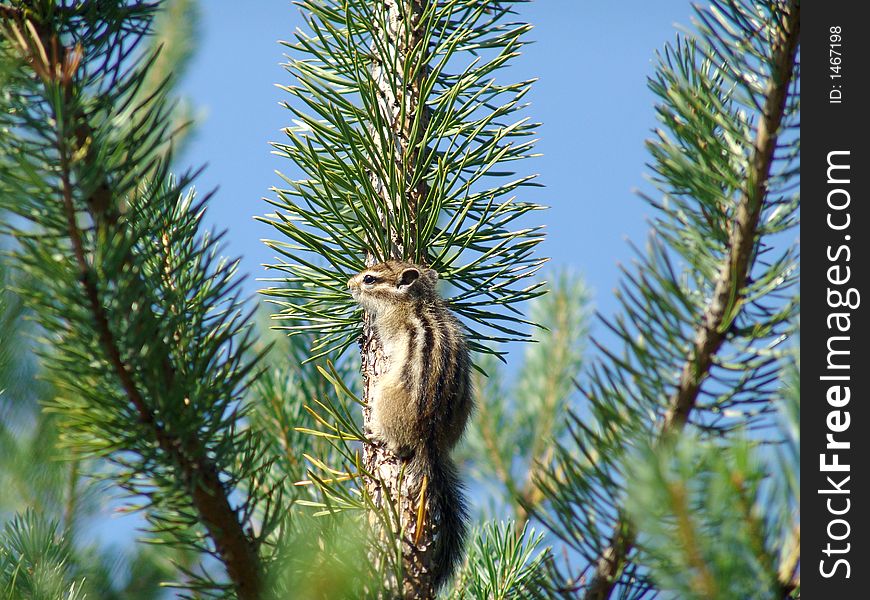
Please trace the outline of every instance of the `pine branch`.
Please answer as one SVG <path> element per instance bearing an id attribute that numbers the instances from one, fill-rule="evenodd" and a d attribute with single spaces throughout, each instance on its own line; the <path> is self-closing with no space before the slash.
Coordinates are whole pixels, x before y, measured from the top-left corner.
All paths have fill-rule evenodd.
<path id="1" fill-rule="evenodd" d="M 775 467 L 775 472 L 779 474 L 775 489 L 775 501 L 781 508 L 777 516 L 779 535 L 773 547 L 778 549 L 779 558 L 776 576 L 779 585 L 781 597 L 786 598 L 799 597 L 800 583 L 801 539 L 800 524 L 800 484 L 799 480 L 800 464 L 800 353 L 798 344 L 793 354 L 794 362 L 787 371 L 782 396 L 780 425 L 785 443 L 778 448 L 779 460 Z"/>
<path id="2" fill-rule="evenodd" d="M 776 387 L 782 372 L 782 351 L 777 348 L 791 334 L 788 325 L 799 303 L 792 291 L 797 280 L 796 250 L 789 244 L 770 246 L 772 237 L 796 225 L 798 198 L 793 193 L 799 149 L 795 134 L 799 112 L 798 75 L 791 18 L 785 2 L 722 0 L 709 9 L 697 8 L 700 35 L 678 38 L 677 44 L 666 46 L 649 86 L 661 100 L 656 109 L 663 126 L 649 144 L 656 184 L 664 194 L 661 200 L 644 197 L 656 209 L 647 251 L 638 251 L 638 265 L 624 269 L 618 298 L 623 310 L 612 320 L 604 320 L 622 350 L 596 343 L 603 356 L 591 364 L 579 386 L 587 401 L 583 413 L 569 413 L 569 443 L 558 448 L 553 466 L 537 481 L 547 499 L 536 513 L 558 537 L 589 562 L 579 576 L 553 572 L 556 588 L 582 590 L 590 598 L 608 598 L 616 589 L 622 597 L 637 600 L 655 592 L 633 522 L 626 513 L 626 476 L 639 446 L 677 436 L 686 428 L 712 438 L 726 437 L 738 429 L 768 425 Z M 690 409 L 677 413 L 674 404 L 688 390 Z M 745 240 L 734 246 L 739 236 L 750 236 L 748 261 L 745 257 Z M 720 299 L 724 279 L 729 296 L 723 311 Z M 760 142 L 774 148 L 763 162 L 756 159 L 768 151 Z M 789 73 L 780 73 L 786 53 Z M 786 96 L 780 107 L 774 100 L 780 92 Z M 759 126 L 764 120 L 769 133 L 760 133 Z M 687 368 L 694 378 L 680 379 Z M 707 336 L 717 336 L 711 347 Z"/>
<path id="3" fill-rule="evenodd" d="M 227 492 L 220 480 L 214 464 L 206 458 L 206 451 L 195 438 L 180 439 L 167 433 L 164 427 L 158 422 L 132 377 L 133 367 L 123 361 L 118 343 L 112 332 L 108 315 L 103 307 L 93 271 L 86 258 L 73 204 L 68 151 L 65 142 L 65 133 L 58 129 L 57 146 L 60 162 L 60 175 L 63 186 L 63 203 L 67 219 L 68 235 L 71 241 L 80 276 L 103 349 L 127 397 L 137 410 L 140 422 L 148 428 L 159 446 L 180 468 L 182 479 L 204 524 L 213 540 L 241 599 L 254 600 L 260 597 L 261 591 L 259 558 L 244 530 L 238 514 L 231 506 Z M 167 364 L 166 383 L 170 389 L 175 385 L 174 368 Z M 88 204 L 95 207 L 95 198 L 90 198 Z M 99 223 L 100 215 L 92 214 L 92 218 Z"/>
<path id="4" fill-rule="evenodd" d="M 76 213 L 73 202 L 69 151 L 65 142 L 66 132 L 59 128 L 56 142 L 60 164 L 60 175 L 63 187 L 63 203 L 67 221 L 68 234 L 79 270 L 80 280 L 83 286 L 103 349 L 125 393 L 138 412 L 140 421 L 148 428 L 161 449 L 180 467 L 181 476 L 191 496 L 193 503 L 218 550 L 242 600 L 254 600 L 260 597 L 260 567 L 256 552 L 244 531 L 237 512 L 231 507 L 228 496 L 215 467 L 206 457 L 206 450 L 193 438 L 181 440 L 167 433 L 155 417 L 132 378 L 132 367 L 124 362 L 117 342 L 111 330 L 108 317 L 102 303 L 93 271 L 88 263 L 76 219 Z M 89 206 L 102 206 L 105 201 L 92 195 L 86 201 Z M 170 366 L 166 373 L 169 388 L 174 386 L 174 370 Z M 101 215 L 92 213 L 91 217 L 100 225 Z M 97 186 L 100 191 L 108 189 L 108 183 Z M 68 79 L 64 91 L 70 93 Z"/>
<path id="5" fill-rule="evenodd" d="M 85 583 L 73 564 L 73 550 L 69 541 L 58 529 L 57 523 L 46 521 L 29 509 L 24 514 L 16 515 L 6 523 L 0 534 L 0 593 L 5 598 L 62 598 L 66 600 L 86 600 Z"/>
<path id="6" fill-rule="evenodd" d="M 709 373 L 714 360 L 741 308 L 751 266 L 756 254 L 757 230 L 769 179 L 792 78 L 799 40 L 800 4 L 798 0 L 792 0 L 784 8 L 783 22 L 773 48 L 772 70 L 758 127 L 749 172 L 745 174 L 746 187 L 735 212 L 728 243 L 729 250 L 722 263 L 713 295 L 695 337 L 693 352 L 684 365 L 677 389 L 670 399 L 668 411 L 661 429 L 662 438 L 684 427 L 697 400 L 701 384 Z M 620 520 L 614 530 L 612 540 L 602 553 L 584 597 L 588 600 L 604 600 L 610 597 L 635 541 L 636 534 L 630 523 Z"/>
<path id="7" fill-rule="evenodd" d="M 192 364 L 215 369 L 207 375 L 217 392 L 228 396 L 213 403 L 218 427 L 231 427 L 239 412 L 227 420 L 223 413 L 235 394 L 236 381 L 244 378 L 253 365 L 242 366 L 232 354 L 211 366 L 207 353 L 232 343 L 236 317 L 230 312 L 209 314 L 209 304 L 227 292 L 227 268 L 206 287 L 196 288 L 196 297 L 165 280 L 168 289 L 155 294 L 149 275 L 156 274 L 136 251 L 142 234 L 135 219 L 149 219 L 148 211 L 161 211 L 161 202 L 180 195 L 175 187 L 155 196 L 156 184 L 140 188 L 138 179 L 123 179 L 123 169 L 115 169 L 116 180 L 110 180 L 106 151 L 113 143 L 91 121 L 94 111 L 85 92 L 105 77 L 112 79 L 108 108 L 122 113 L 148 69 L 119 74 L 120 66 L 104 62 L 95 74 L 88 60 L 96 56 L 122 63 L 136 45 L 125 46 L 124 29 L 142 34 L 142 20 L 151 14 L 154 4 L 126 5 L 120 12 L 96 17 L 117 21 L 105 29 L 95 28 L 89 32 L 109 31 L 107 39 L 82 37 L 76 48 L 65 47 L 58 41 L 66 38 L 60 28 L 79 24 L 55 19 L 24 18 L 15 11 L 3 11 L 18 20 L 2 23 L 42 87 L 34 107 L 45 107 L 51 118 L 43 122 L 20 110 L 19 131 L 31 130 L 34 139 L 51 139 L 58 165 L 31 169 L 29 176 L 46 169 L 60 180 L 60 210 L 55 220 L 51 206 L 29 213 L 26 206 L 12 206 L 42 227 L 58 227 L 55 240 L 67 239 L 72 251 L 75 280 L 65 284 L 63 274 L 57 284 L 70 286 L 66 296 L 41 298 L 43 312 L 60 306 L 61 316 L 47 316 L 47 328 L 74 337 L 76 328 L 92 329 L 98 342 L 96 354 L 105 358 L 108 369 L 97 377 L 98 384 L 84 393 L 96 397 L 116 382 L 135 413 L 136 427 L 146 437 L 129 439 L 127 450 L 143 455 L 143 468 L 166 487 L 167 479 L 150 465 L 153 443 L 162 455 L 160 459 L 177 478 L 174 484 L 185 494 L 213 542 L 240 599 L 260 598 L 262 592 L 261 567 L 254 537 L 244 530 L 255 501 L 251 497 L 240 509 L 232 508 L 229 495 L 234 481 L 254 466 L 248 463 L 225 484 L 221 478 L 225 470 L 214 461 L 216 450 L 207 421 L 191 426 L 170 420 L 166 405 L 157 408 L 181 390 L 186 405 L 201 401 L 174 362 L 184 350 L 166 343 L 187 338 L 180 325 L 189 317 L 178 310 L 173 294 L 199 302 L 205 316 L 193 315 L 193 327 L 206 325 L 198 334 L 217 346 L 202 345 Z M 167 175 L 154 157 L 166 141 L 161 99 L 148 98 L 130 113 L 140 119 L 122 141 L 131 145 L 111 157 L 123 156 L 127 169 L 160 180 Z M 169 216 L 172 229 L 162 237 L 166 260 L 156 272 L 169 279 L 193 257 L 195 269 L 208 269 L 210 242 L 197 251 L 184 236 L 194 232 L 200 215 L 186 216 L 184 201 Z M 169 323 L 171 336 L 154 335 L 141 350 L 130 349 L 131 334 L 157 332 L 164 326 L 154 307 L 179 322 L 179 328 Z M 38 246 L 32 245 L 25 231 L 15 231 L 31 257 L 24 261 L 30 268 L 44 269 Z M 109 447 L 117 445 L 118 423 L 102 422 Z M 85 21 L 96 18 L 86 5 L 65 16 Z M 205 272 L 184 273 L 187 284 L 200 285 Z M 62 354 L 55 361 L 60 379 L 71 364 Z M 137 484 L 130 482 L 143 474 L 135 468 L 122 484 L 137 492 Z M 82 293 L 85 311 L 63 304 Z M 36 199 L 54 199 L 51 185 L 34 194 Z M 150 383 L 142 374 L 157 367 L 161 375 Z M 85 229 L 78 223 L 84 213 L 93 228 Z M 131 315 L 133 330 L 120 334 Z M 163 386 L 156 399 L 149 384 Z M 75 373 L 65 386 L 80 386 Z M 19 149 L 33 141 L 15 140 Z M 146 235 L 157 234 L 142 223 Z M 18 160 L 31 160 L 26 154 L 18 153 Z M 47 123 L 54 132 L 39 131 Z M 242 338 L 240 352 L 250 344 Z M 238 450 L 250 441 L 242 438 Z M 22 185 L 9 176 L 8 183 Z M 148 365 L 146 355 L 156 361 Z M 28 185 L 42 185 L 34 179 Z"/>
<path id="8" fill-rule="evenodd" d="M 200 24 L 201 18 L 198 0 L 161 0 L 161 11 L 155 15 L 147 53 L 155 56 L 155 60 L 138 92 L 134 106 L 149 99 L 159 98 L 161 89 L 181 81 L 186 72 L 200 38 Z M 166 145 L 159 154 L 165 160 L 172 155 L 178 156 L 183 154 L 200 118 L 194 105 L 189 97 L 183 96 L 174 100 L 168 111 L 167 120 L 171 132 L 171 144 Z"/>
<path id="9" fill-rule="evenodd" d="M 501 522 L 489 522 L 478 528 L 470 535 L 473 540 L 467 560 L 458 576 L 451 592 L 447 597 L 451 600 L 496 600 L 541 598 L 544 594 L 543 563 L 549 559 L 549 548 L 538 551 L 544 537 L 525 526 L 519 529 L 513 521 Z"/>
<path id="10" fill-rule="evenodd" d="M 288 189 L 277 190 L 276 212 L 265 219 L 289 240 L 267 242 L 287 260 L 272 267 L 286 273 L 282 286 L 264 291 L 275 298 L 291 334 L 312 333 L 316 338 L 308 361 L 340 354 L 355 338 L 361 341 L 364 404 L 370 404 L 375 381 L 386 365 L 381 345 L 346 290 L 347 279 L 370 263 L 395 258 L 430 265 L 455 291 L 449 308 L 468 320 L 471 349 L 498 354 L 494 342 L 529 337 L 518 328 L 529 323 L 514 305 L 542 294 L 541 284 L 526 282 L 544 262 L 531 253 L 543 237 L 538 227 L 519 227 L 517 220 L 540 207 L 509 196 L 532 179 L 497 167 L 530 155 L 534 124 L 507 118 L 519 109 L 530 82 L 497 85 L 491 75 L 519 53 L 528 24 L 501 22 L 510 11 L 509 2 L 390 0 L 384 2 L 312 0 L 301 3 L 310 14 L 307 31 L 297 33 L 288 68 L 296 81 L 285 89 L 298 104 L 287 106 L 296 117 L 285 142 L 274 146 L 304 171 L 306 179 L 287 179 Z M 368 590 L 389 597 L 431 598 L 445 566 L 432 564 L 441 516 L 427 512 L 418 531 L 420 481 L 404 472 L 405 464 L 379 443 L 365 438 L 334 399 L 325 399 L 316 409 L 321 430 L 310 432 L 332 440 L 345 459 L 341 465 L 316 464 L 329 475 L 311 478 L 324 494 L 323 510 L 364 507 L 381 540 L 371 558 L 386 576 L 384 590 Z M 356 460 L 345 444 L 358 439 L 364 442 L 362 460 Z M 362 489 L 354 490 L 357 474 L 362 478 Z"/>
<path id="11" fill-rule="evenodd" d="M 670 399 L 669 410 L 663 425 L 663 431 L 680 428 L 686 422 L 698 396 L 701 382 L 712 366 L 714 357 L 724 342 L 729 328 L 741 306 L 757 242 L 757 231 L 779 136 L 799 42 L 800 20 L 800 2 L 793 0 L 784 8 L 785 16 L 780 38 L 774 41 L 771 77 L 764 95 L 765 100 L 757 130 L 750 170 L 746 175 L 746 189 L 737 206 L 728 242 L 729 252 L 722 265 L 712 298 L 695 337 L 693 353 L 684 365 L 677 390 Z"/>
<path id="12" fill-rule="evenodd" d="M 798 346 L 789 347 L 775 403 L 779 413 L 776 429 L 780 442 L 772 448 L 758 443 L 749 432 L 739 432 L 727 438 L 708 438 L 700 431 L 686 428 L 665 442 L 652 439 L 638 445 L 626 467 L 625 509 L 638 530 L 639 562 L 643 564 L 658 593 L 667 597 L 710 600 L 738 598 L 788 598 L 800 583 L 794 578 L 799 559 L 799 458 L 799 376 L 796 362 Z"/>
<path id="13" fill-rule="evenodd" d="M 542 470 L 550 469 L 557 445 L 564 437 L 566 423 L 562 417 L 572 399 L 574 377 L 582 368 L 583 346 L 588 333 L 588 314 L 589 294 L 582 279 L 563 273 L 556 277 L 547 295 L 534 300 L 531 308 L 532 320 L 546 327 L 546 332 L 539 335 L 538 343 L 527 348 L 517 384 L 514 419 L 519 423 L 513 451 L 507 455 L 511 460 L 517 453 L 526 457 L 526 473 L 521 486 L 517 491 L 517 526 L 522 529 L 545 496 L 536 481 L 540 479 Z"/>
<path id="14" fill-rule="evenodd" d="M 726 442 L 700 439 L 696 432 L 686 432 L 666 446 L 641 448 L 628 470 L 629 495 L 626 500 L 626 509 L 641 532 L 637 542 L 642 548 L 642 560 L 661 595 L 682 598 L 712 600 L 755 597 L 776 598 L 780 589 L 775 564 L 777 536 L 771 536 L 771 521 L 766 520 L 770 498 L 761 488 L 771 480 L 765 478 L 763 454 L 745 438 Z"/>
<path id="15" fill-rule="evenodd" d="M 456 291 L 449 306 L 468 321 L 472 350 L 496 353 L 493 342 L 529 338 L 520 328 L 528 324 L 515 305 L 542 294 L 541 286 L 528 281 L 545 261 L 532 255 L 543 235 L 539 227 L 518 227 L 517 221 L 541 206 L 519 201 L 510 194 L 532 183 L 533 176 L 517 177 L 505 164 L 531 155 L 535 124 L 523 119 L 511 121 L 531 83 L 527 81 L 501 85 L 494 82 L 491 75 L 519 53 L 528 24 L 503 22 L 510 3 L 457 0 L 392 3 L 376 8 L 360 0 L 344 4 L 330 0 L 310 0 L 301 6 L 310 13 L 308 32 L 298 32 L 287 67 L 297 82 L 284 88 L 297 103 L 286 105 L 295 117 L 285 142 L 274 144 L 279 154 L 293 160 L 306 173 L 303 179 L 286 179 L 288 189 L 276 189 L 275 213 L 264 218 L 288 239 L 267 242 L 283 259 L 271 267 L 287 275 L 274 281 L 291 285 L 264 290 L 281 309 L 282 327 L 292 334 L 306 331 L 315 335 L 312 359 L 338 355 L 360 336 L 360 312 L 346 291 L 346 280 L 364 267 L 368 256 L 383 260 L 395 255 L 433 267 Z M 395 18 L 403 10 L 417 15 L 415 24 L 389 22 L 391 9 Z M 381 39 L 401 24 L 401 38 L 388 43 Z"/>

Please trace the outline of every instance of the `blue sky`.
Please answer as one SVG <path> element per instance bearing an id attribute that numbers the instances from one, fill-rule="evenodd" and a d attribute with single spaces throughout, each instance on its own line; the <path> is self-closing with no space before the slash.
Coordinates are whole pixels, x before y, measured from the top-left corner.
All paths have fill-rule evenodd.
<path id="1" fill-rule="evenodd" d="M 688 24 L 692 8 L 686 0 L 587 2 L 568 0 L 540 0 L 519 6 L 519 18 L 535 25 L 523 55 L 499 75 L 506 81 L 536 77 L 540 79 L 528 96 L 530 117 L 543 123 L 538 149 L 544 156 L 529 161 L 526 170 L 539 173 L 545 188 L 523 191 L 524 197 L 552 207 L 548 212 L 534 214 L 547 227 L 548 237 L 539 252 L 553 259 L 547 269 L 566 266 L 582 274 L 593 291 L 596 308 L 606 315 L 616 310 L 612 292 L 618 281 L 618 263 L 632 260 L 626 237 L 643 246 L 648 210 L 632 189 L 650 189 L 644 179 L 646 155 L 643 144 L 655 124 L 652 96 L 646 88 L 646 78 L 653 72 L 655 51 L 674 38 L 676 24 Z M 273 230 L 252 218 L 271 209 L 261 198 L 269 195 L 269 186 L 282 184 L 274 171 L 293 172 L 290 163 L 270 154 L 269 142 L 281 139 L 280 129 L 290 124 L 290 112 L 278 105 L 288 97 L 273 84 L 290 84 L 290 76 L 279 66 L 287 49 L 276 42 L 291 39 L 294 29 L 303 25 L 298 8 L 283 0 L 263 0 L 241 4 L 225 0 L 202 2 L 202 20 L 198 49 L 180 89 L 204 114 L 180 164 L 209 165 L 197 184 L 200 189 L 218 188 L 209 212 L 209 223 L 219 229 L 228 229 L 228 254 L 243 256 L 242 271 L 249 274 L 246 289 L 252 293 L 261 286 L 254 279 L 266 275 L 261 265 L 272 261 L 272 253 L 259 240 L 273 236 Z"/>

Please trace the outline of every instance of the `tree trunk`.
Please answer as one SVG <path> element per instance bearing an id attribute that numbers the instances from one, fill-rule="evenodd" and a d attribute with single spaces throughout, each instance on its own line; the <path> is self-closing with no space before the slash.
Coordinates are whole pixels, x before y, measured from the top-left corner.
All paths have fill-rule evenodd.
<path id="1" fill-rule="evenodd" d="M 391 243 L 386 258 L 425 262 L 425 250 L 407 243 L 415 238 L 417 209 L 425 199 L 428 188 L 417 168 L 420 160 L 420 141 L 427 119 L 424 101 L 420 94 L 428 60 L 422 53 L 428 52 L 428 40 L 424 41 L 420 22 L 427 0 L 381 0 L 375 9 L 374 44 L 387 49 L 391 60 L 386 64 L 376 61 L 371 66 L 371 75 L 378 92 L 378 111 L 385 131 L 370 131 L 380 150 L 379 155 L 396 161 L 393 165 L 377 165 L 372 174 L 372 181 L 382 200 L 381 219 Z M 424 514 L 421 531 L 417 532 L 420 482 L 412 475 L 404 473 L 404 463 L 382 444 L 376 442 L 365 446 L 363 456 L 364 468 L 375 477 L 365 479 L 365 486 L 377 510 L 370 511 L 370 522 L 380 534 L 372 555 L 386 577 L 386 598 L 421 599 L 434 598 L 436 593 L 432 576 L 433 544 L 436 530 L 428 514 Z M 387 361 L 380 343 L 366 318 L 360 343 L 362 360 L 363 398 L 371 405 L 377 379 L 386 371 Z M 398 174 L 401 196 L 393 197 L 385 179 L 388 173 Z M 378 563 L 401 554 L 401 565 L 383 565 Z M 364 429 L 370 434 L 370 409 L 364 409 Z M 371 252 L 367 258 L 369 264 L 377 263 L 377 257 Z M 395 539 L 400 539 L 400 554 L 393 545 Z M 383 515 L 391 515 L 389 524 L 382 521 Z M 384 56 L 383 51 L 371 53 L 375 56 Z"/>

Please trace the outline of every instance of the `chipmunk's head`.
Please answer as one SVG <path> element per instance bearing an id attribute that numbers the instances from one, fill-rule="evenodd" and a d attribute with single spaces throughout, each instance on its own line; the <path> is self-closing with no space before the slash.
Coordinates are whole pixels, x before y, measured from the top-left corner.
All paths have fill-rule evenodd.
<path id="1" fill-rule="evenodd" d="M 437 297 L 436 287 L 438 275 L 435 271 L 426 267 L 407 262 L 395 261 L 387 261 L 363 270 L 348 281 L 348 287 L 355 300 L 368 312 L 378 314 L 403 305 L 429 301 Z"/>

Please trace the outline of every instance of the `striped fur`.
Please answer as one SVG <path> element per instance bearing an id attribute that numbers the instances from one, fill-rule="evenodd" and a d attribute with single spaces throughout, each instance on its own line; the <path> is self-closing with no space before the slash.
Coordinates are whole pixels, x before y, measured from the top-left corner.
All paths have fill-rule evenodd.
<path id="1" fill-rule="evenodd" d="M 373 434 L 386 443 L 395 454 L 410 460 L 409 465 L 420 477 L 428 475 L 430 510 L 438 521 L 437 578 L 442 584 L 460 561 L 466 528 L 466 510 L 455 465 L 450 460 L 449 453 L 461 438 L 473 407 L 468 349 L 460 324 L 437 293 L 437 272 L 409 262 L 390 261 L 375 265 L 350 279 L 348 286 L 353 296 L 370 316 L 374 330 L 382 345 L 388 362 L 387 370 L 378 378 L 371 399 L 372 412 L 370 424 Z"/>

